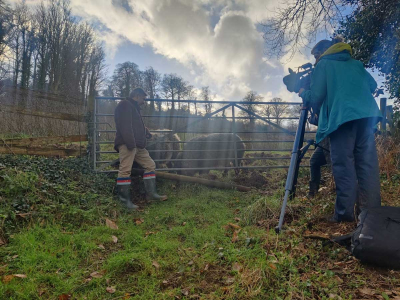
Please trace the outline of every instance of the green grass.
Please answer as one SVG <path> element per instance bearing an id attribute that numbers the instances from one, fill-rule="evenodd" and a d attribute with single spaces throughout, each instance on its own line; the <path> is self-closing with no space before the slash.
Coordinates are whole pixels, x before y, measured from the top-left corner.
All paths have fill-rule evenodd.
<path id="1" fill-rule="evenodd" d="M 305 240 L 302 236 L 307 230 L 315 208 L 320 212 L 333 208 L 319 199 L 307 204 L 300 196 L 292 205 L 288 215 L 293 219 L 284 234 L 277 236 L 274 231 L 281 192 L 277 187 L 272 195 L 262 196 L 259 192 L 241 193 L 234 191 L 213 189 L 197 185 L 177 184 L 165 181 L 160 184 L 160 189 L 169 195 L 169 201 L 145 205 L 142 211 L 129 214 L 115 202 L 113 192 L 114 178 L 90 173 L 84 160 L 56 160 L 7 157 L 0 157 L 0 205 L 1 237 L 8 240 L 7 245 L 0 247 L 0 299 L 58 299 L 62 295 L 71 295 L 71 299 L 154 299 L 325 299 L 338 294 L 344 299 L 352 299 L 360 287 L 370 283 L 370 276 L 375 276 L 390 287 L 400 283 L 398 273 L 378 276 L 350 258 L 345 249 L 312 240 Z M 347 273 L 333 268 L 336 261 L 342 261 L 352 270 Z M 115 221 L 119 229 L 107 228 L 105 218 Z M 9 278 L 13 274 L 25 274 L 26 278 Z M 114 287 L 115 293 L 109 294 L 106 287 Z M 94 278 L 89 274 L 100 272 L 100 278 Z M 118 242 L 114 242 L 112 236 L 118 237 Z M 296 209 L 301 204 L 302 210 Z"/>

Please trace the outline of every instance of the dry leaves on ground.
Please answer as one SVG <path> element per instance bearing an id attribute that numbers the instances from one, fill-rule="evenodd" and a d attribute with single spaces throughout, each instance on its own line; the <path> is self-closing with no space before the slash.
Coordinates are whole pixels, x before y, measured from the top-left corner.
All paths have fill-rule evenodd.
<path id="1" fill-rule="evenodd" d="M 93 272 L 89 275 L 93 278 L 102 278 L 105 273 L 105 270 L 103 270 L 99 272 L 97 271 Z"/>
<path id="2" fill-rule="evenodd" d="M 271 263 L 269 263 L 269 267 L 274 270 L 278 269 L 277 268 L 275 264 Z"/>
<path id="3" fill-rule="evenodd" d="M 106 290 L 108 293 L 112 294 L 116 292 L 116 290 L 115 286 L 109 286 L 111 287 L 107 287 Z"/>
<path id="4" fill-rule="evenodd" d="M 233 234 L 232 241 L 231 239 L 232 243 L 233 243 L 237 242 L 238 238 L 238 235 L 240 231 L 240 228 L 239 230 L 235 230 Z"/>
<path id="5" fill-rule="evenodd" d="M 237 262 L 235 262 L 232 266 L 232 270 L 235 271 L 239 272 L 244 268 Z"/>
<path id="6" fill-rule="evenodd" d="M 113 235 L 112 238 L 113 242 L 116 243 L 118 242 L 118 238 L 117 237 Z"/>
<path id="7" fill-rule="evenodd" d="M 138 225 L 139 225 L 143 223 L 144 221 L 144 219 L 140 218 L 136 219 L 134 219 L 134 220 L 137 226 Z"/>
<path id="8" fill-rule="evenodd" d="M 117 230 L 118 230 L 118 227 L 116 223 L 106 218 L 105 221 L 106 219 L 106 226 L 112 229 Z"/>
<path id="9" fill-rule="evenodd" d="M 153 266 L 158 270 L 160 267 L 159 263 L 157 261 L 153 261 L 152 266 Z"/>
<path id="10" fill-rule="evenodd" d="M 11 275 L 7 275 L 3 276 L 3 280 L 2 278 L 3 283 L 9 283 L 12 279 L 16 277 L 19 278 L 27 278 L 27 275 L 23 274 L 13 274 Z"/>
<path id="11" fill-rule="evenodd" d="M 375 291 L 369 288 L 365 287 L 360 289 L 359 288 L 359 292 L 364 295 L 367 295 L 371 296 L 375 294 Z"/>
<path id="12" fill-rule="evenodd" d="M 229 226 L 235 229 L 241 229 L 241 227 L 239 225 L 231 223 L 228 223 L 228 227 Z"/>

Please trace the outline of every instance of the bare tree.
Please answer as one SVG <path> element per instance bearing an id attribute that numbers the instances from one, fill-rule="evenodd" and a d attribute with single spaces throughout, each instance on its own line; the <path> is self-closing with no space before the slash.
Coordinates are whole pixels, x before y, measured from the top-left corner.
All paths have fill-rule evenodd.
<path id="1" fill-rule="evenodd" d="M 198 96 L 197 92 L 192 85 L 188 85 L 186 88 L 186 91 L 185 96 L 189 99 L 187 100 L 192 100 L 196 101 Z M 195 111 L 196 116 L 197 114 L 197 104 L 195 101 L 193 104 Z M 190 114 L 190 102 L 188 105 L 189 112 Z"/>
<path id="2" fill-rule="evenodd" d="M 157 109 L 160 113 L 162 110 L 162 103 L 161 101 L 157 101 L 156 103 Z M 155 99 L 160 99 L 160 98 L 159 94 L 155 94 Z"/>
<path id="3" fill-rule="evenodd" d="M 97 85 L 96 81 L 97 81 L 96 77 L 102 73 L 100 69 L 104 68 L 104 64 L 103 64 L 105 57 L 104 51 L 100 45 L 96 45 L 93 30 L 88 24 L 84 23 L 74 27 L 74 36 L 71 41 L 70 53 L 74 55 L 70 55 L 69 60 L 71 64 L 76 71 L 71 74 L 76 74 L 74 82 L 74 90 L 79 88 L 81 95 L 85 95 L 85 88 L 89 88 L 89 92 L 86 92 L 86 95 L 92 95 L 94 91 L 93 89 Z M 68 81 L 68 79 L 63 76 L 63 80 Z M 68 58 L 64 60 L 68 62 Z M 88 80 L 90 84 L 87 84 Z"/>
<path id="4" fill-rule="evenodd" d="M 298 126 L 298 119 L 300 116 L 301 107 L 296 105 L 297 106 L 293 106 L 293 105 L 288 107 L 286 113 L 288 117 L 298 118 L 296 119 L 289 120 L 288 124 L 288 128 L 291 130 L 296 131 L 296 130 Z M 308 121 L 307 124 L 308 126 Z"/>
<path id="5" fill-rule="evenodd" d="M 17 4 L 13 14 L 13 37 L 9 45 L 14 54 L 13 86 L 17 86 L 19 82 L 22 88 L 26 88 L 29 86 L 29 82 L 31 69 L 31 59 L 35 44 L 34 30 L 31 14 L 25 2 L 21 2 L 20 4 Z"/>
<path id="6" fill-rule="evenodd" d="M 10 77 L 13 85 L 22 87 L 62 93 L 64 95 L 85 100 L 89 94 L 93 95 L 104 75 L 102 71 L 104 67 L 104 52 L 101 46 L 97 44 L 93 30 L 90 25 L 78 22 L 72 17 L 69 0 L 47 0 L 47 4 L 43 2 L 32 10 L 28 8 L 24 1 L 16 5 L 12 11 L 4 5 L 4 1 L 0 0 L 1 29 L 0 38 L 0 70 L 5 70 L 4 66 L 12 63 L 12 71 Z M 5 24 L 3 19 L 8 20 Z"/>
<path id="7" fill-rule="evenodd" d="M 297 1 L 287 1 L 284 7 L 277 9 L 274 16 L 261 24 L 263 28 L 264 34 L 263 35 L 269 55 L 275 55 L 279 57 L 289 53 L 291 58 L 301 47 L 315 40 L 317 33 L 323 30 L 329 32 L 337 26 L 339 22 L 344 20 L 343 13 L 345 9 L 351 9 L 351 7 L 358 5 L 360 1 L 334 0 L 299 0 Z"/>
<path id="8" fill-rule="evenodd" d="M 10 58 L 7 52 L 9 48 L 14 37 L 15 30 L 13 24 L 13 17 L 14 11 L 2 0 L 0 0 L 0 80 L 6 79 L 12 68 L 10 62 Z"/>
<path id="9" fill-rule="evenodd" d="M 9 42 L 8 38 L 9 34 L 12 30 L 12 17 L 13 13 L 10 7 L 2 0 L 0 0 L 0 58 L 4 53 L 5 49 Z"/>
<path id="10" fill-rule="evenodd" d="M 104 81 L 106 68 L 105 61 L 105 53 L 103 47 L 100 45 L 96 45 L 92 50 L 89 60 L 87 70 L 84 74 L 87 74 L 88 80 L 88 90 L 87 94 L 90 98 L 96 96 L 96 92 L 101 83 Z"/>
<path id="11" fill-rule="evenodd" d="M 212 101 L 214 98 L 210 91 L 209 86 L 205 86 L 207 87 L 202 87 L 201 92 L 201 96 L 202 100 L 208 101 Z M 213 103 L 211 102 L 204 104 L 205 109 L 205 113 L 208 114 L 212 112 L 213 107 Z"/>
<path id="12" fill-rule="evenodd" d="M 47 15 L 49 30 L 49 40 L 48 38 L 49 46 L 50 62 L 48 72 L 48 80 L 49 90 L 53 92 L 58 92 L 62 82 L 63 72 L 65 72 L 64 67 L 67 65 L 65 59 L 68 54 L 71 41 L 71 37 L 74 26 L 73 20 L 71 14 L 71 10 L 69 6 L 69 2 L 66 0 L 59 1 L 51 0 L 48 8 L 47 9 Z"/>
<path id="13" fill-rule="evenodd" d="M 154 99 L 155 96 L 158 92 L 160 88 L 161 80 L 161 74 L 155 70 L 154 71 L 153 67 L 148 67 L 143 73 L 142 78 L 143 76 L 144 88 L 145 90 L 148 94 L 151 99 Z M 155 112 L 155 103 L 151 101 L 151 110 Z"/>
<path id="14" fill-rule="evenodd" d="M 282 122 L 280 118 L 284 116 L 287 112 L 289 106 L 284 104 L 283 105 L 284 101 L 280 98 L 273 98 L 271 102 L 283 103 L 281 104 L 273 104 L 265 105 L 264 113 L 267 117 L 269 119 L 275 120 L 276 124 L 280 126 Z"/>
<path id="15" fill-rule="evenodd" d="M 256 103 L 262 101 L 264 98 L 256 92 L 254 91 L 248 91 L 246 95 L 242 100 L 244 102 L 252 102 L 248 104 L 241 104 L 242 106 L 248 110 L 253 113 L 257 113 L 257 108 Z M 255 121 L 254 116 L 249 113 L 242 111 L 241 110 L 240 115 L 249 117 L 250 119 L 250 127 L 254 129 Z"/>
<path id="16" fill-rule="evenodd" d="M 269 121 L 270 119 L 271 121 L 272 112 L 273 114 L 272 106 L 270 105 L 266 105 L 265 104 L 263 113 Z"/>
<path id="17" fill-rule="evenodd" d="M 102 90 L 102 92 L 103 96 L 110 97 L 115 97 L 114 92 L 110 79 L 105 79 L 104 85 L 105 87 L 106 88 Z"/>
<path id="18" fill-rule="evenodd" d="M 187 92 L 187 87 L 189 84 L 189 83 L 185 81 L 184 81 L 181 77 L 179 81 L 178 79 L 176 83 L 177 89 L 177 100 L 181 100 L 186 96 Z M 179 109 L 181 109 L 181 104 L 179 101 L 178 104 Z"/>
<path id="19" fill-rule="evenodd" d="M 162 92 L 163 92 L 165 98 L 168 99 L 175 100 L 183 95 L 184 91 L 184 89 L 182 88 L 184 80 L 183 82 L 183 78 L 175 74 L 165 74 L 161 83 Z M 175 109 L 175 102 L 171 102 L 172 104 L 172 111 L 176 110 Z"/>
<path id="20" fill-rule="evenodd" d="M 126 62 L 117 65 L 112 78 L 112 85 L 115 95 L 122 97 L 128 97 L 131 91 L 136 87 L 141 85 L 140 71 L 138 67 L 135 63 L 131 62 Z"/>
<path id="21" fill-rule="evenodd" d="M 46 89 L 47 76 L 48 70 L 50 63 L 50 41 L 51 34 L 49 26 L 49 18 L 46 7 L 45 7 L 43 2 L 37 7 L 35 15 L 35 19 L 37 30 L 37 41 L 38 45 L 36 49 L 34 68 L 33 88 L 42 90 Z"/>

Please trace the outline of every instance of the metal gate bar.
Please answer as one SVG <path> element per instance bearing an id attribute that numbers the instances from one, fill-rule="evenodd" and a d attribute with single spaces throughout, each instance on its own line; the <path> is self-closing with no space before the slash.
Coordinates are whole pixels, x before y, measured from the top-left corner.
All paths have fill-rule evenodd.
<path id="1" fill-rule="evenodd" d="M 237 103 L 246 105 L 247 104 L 254 105 L 252 104 L 261 105 L 294 105 L 301 106 L 303 102 L 273 102 L 275 101 L 267 102 L 255 102 L 243 101 L 239 102 L 225 101 L 220 101 L 198 100 L 192 100 L 188 99 L 186 100 L 164 99 L 147 99 L 144 101 L 153 102 L 164 102 L 185 103 L 207 104 L 211 103 L 214 104 L 223 104 L 228 105 Z M 115 97 L 99 96 L 94 98 L 96 99 L 94 100 L 124 100 L 127 98 L 125 97 Z"/>
<path id="2" fill-rule="evenodd" d="M 242 167 L 242 166 L 235 168 L 237 167 L 223 167 L 203 168 L 178 168 L 158 169 L 156 167 L 156 171 L 197 171 L 222 170 L 220 171 L 229 170 L 233 170 L 237 169 L 244 170 L 249 169 L 247 170 L 260 169 L 260 170 L 267 169 L 288 169 L 289 165 L 285 166 L 254 166 Z M 104 171 L 99 171 L 97 172 L 106 173 L 118 173 L 118 170 L 108 170 Z M 300 165 L 301 168 L 305 167 L 309 168 L 311 166 L 307 165 Z"/>
<path id="3" fill-rule="evenodd" d="M 188 119 L 202 119 L 205 117 L 203 116 L 191 116 L 171 115 L 142 115 L 143 118 L 167 118 Z M 281 117 L 279 118 L 271 117 L 268 119 L 273 120 L 277 120 L 275 119 L 284 120 L 298 120 L 298 118 L 296 117 Z M 256 120 L 260 118 L 252 117 L 236 117 L 236 119 L 247 120 Z M 209 119 L 231 119 L 233 118 L 228 116 L 226 117 L 206 117 Z M 113 117 L 115 115 L 113 114 L 97 114 L 97 116 Z"/>
<path id="4" fill-rule="evenodd" d="M 220 131 L 214 132 L 208 131 L 208 132 L 188 131 L 167 131 L 169 132 L 163 131 L 154 131 L 150 130 L 150 132 L 159 133 L 171 134 L 172 133 L 194 133 L 203 134 L 222 133 L 233 133 L 231 132 L 226 131 L 222 132 Z M 238 131 L 235 133 L 246 134 L 285 134 L 292 135 L 293 131 L 283 132 L 268 131 L 264 132 L 260 131 L 255 132 L 247 131 Z M 96 132 L 113 133 L 117 132 L 116 131 L 116 130 L 96 130 Z M 314 131 L 308 131 L 304 133 L 315 134 L 316 132 Z"/>
<path id="5" fill-rule="evenodd" d="M 207 149 L 205 150 L 168 150 L 168 152 L 226 152 L 226 150 L 221 150 L 215 149 L 217 150 L 211 150 Z M 293 150 L 291 149 L 250 149 L 246 151 L 253 152 L 258 152 L 262 151 L 269 152 L 267 151 L 285 152 L 289 152 Z M 146 150 L 150 153 L 155 153 L 166 152 L 166 150 Z M 115 151 L 96 151 L 96 153 L 113 153 L 117 154 L 117 152 Z"/>
<path id="6" fill-rule="evenodd" d="M 238 158 L 238 160 L 288 160 L 291 158 L 289 157 L 250 157 L 246 158 Z M 235 158 L 223 158 L 219 159 L 168 159 L 168 163 L 170 161 L 213 161 L 228 160 L 232 160 Z M 111 163 L 114 161 L 97 161 L 98 164 L 103 163 Z M 167 160 L 165 159 L 156 159 L 153 161 L 158 162 L 162 162 Z"/>
<path id="7" fill-rule="evenodd" d="M 266 105 L 301 105 L 301 103 L 295 102 L 233 102 L 221 101 L 189 100 L 153 99 L 146 99 L 150 101 L 160 102 L 195 103 L 200 104 L 204 103 L 221 104 L 225 105 L 211 113 L 201 116 L 163 115 L 143 115 L 144 118 L 162 118 L 193 119 L 184 126 L 175 130 L 150 130 L 154 133 L 164 133 L 165 136 L 177 133 L 207 134 L 216 133 L 251 134 L 284 134 L 294 136 L 295 132 L 282 127 L 270 120 L 290 120 L 299 119 L 295 117 L 265 118 L 247 109 L 241 105 L 245 104 Z M 230 158 L 206 159 L 168 159 L 172 162 L 181 161 L 234 161 L 234 166 L 230 167 L 220 167 L 206 168 L 202 167 L 196 168 L 180 168 L 158 169 L 156 170 L 173 171 L 185 171 L 220 170 L 243 169 L 259 169 L 288 168 L 288 166 L 241 166 L 240 162 L 245 160 L 250 161 L 265 160 L 289 160 L 291 157 L 271 157 L 271 156 L 239 158 L 237 143 L 274 143 L 278 144 L 293 143 L 293 140 L 285 140 L 268 139 L 264 140 L 221 141 L 210 141 L 213 143 L 233 143 L 234 157 Z M 113 161 L 104 161 L 98 160 L 97 156 L 101 154 L 116 154 L 116 151 L 102 151 L 96 148 L 102 144 L 113 144 L 113 141 L 100 141 L 100 133 L 115 133 L 117 130 L 104 130 L 100 128 L 98 124 L 102 123 L 112 126 L 106 122 L 99 122 L 99 117 L 110 117 L 115 115 L 99 113 L 98 100 L 104 99 L 111 100 L 126 99 L 119 97 L 96 97 L 94 110 L 93 145 L 94 160 L 93 164 L 95 171 L 98 164 L 108 164 Z M 215 119 L 226 119 L 231 122 L 232 131 L 197 131 L 189 128 L 198 123 L 204 120 L 212 120 Z M 236 124 L 236 120 L 261 120 L 278 129 L 275 131 L 267 130 L 265 131 L 237 131 Z M 164 143 L 170 144 L 201 143 L 201 141 L 152 141 L 148 146 Z M 202 150 L 168 150 L 168 152 L 224 152 L 227 150 L 214 149 L 206 149 Z M 289 152 L 293 149 L 249 149 L 250 152 Z M 232 111 L 232 116 L 226 117 L 220 117 L 215 115 L 229 108 L 230 106 Z M 236 116 L 236 109 L 246 112 L 250 117 L 242 117 Z M 147 150 L 151 153 L 161 153 L 167 150 Z M 162 162 L 167 161 L 164 159 L 156 159 L 155 162 Z M 314 134 L 316 131 L 308 131 L 309 134 Z M 101 172 L 116 172 L 116 170 L 111 171 L 107 170 Z"/>
<path id="8" fill-rule="evenodd" d="M 257 141 L 247 140 L 244 140 L 236 142 L 239 143 L 293 143 L 293 140 L 264 140 L 266 141 L 261 140 Z M 155 144 L 161 143 L 170 144 L 182 144 L 199 143 L 203 143 L 203 141 L 158 141 L 154 141 Z M 208 143 L 233 143 L 230 141 L 208 141 Z M 95 142 L 98 144 L 114 144 L 114 141 L 104 141 L 102 142 Z"/>

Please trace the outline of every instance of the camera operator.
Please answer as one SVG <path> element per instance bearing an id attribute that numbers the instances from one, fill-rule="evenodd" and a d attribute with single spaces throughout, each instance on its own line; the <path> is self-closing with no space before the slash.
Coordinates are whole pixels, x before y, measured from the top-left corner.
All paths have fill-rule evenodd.
<path id="1" fill-rule="evenodd" d="M 329 153 L 330 146 L 329 137 L 325 137 L 319 144 L 320 147 L 317 147 L 313 153 L 310 159 L 310 177 L 308 198 L 314 198 L 318 192 L 321 180 L 321 167 L 328 164 L 331 165 L 330 152 Z M 328 48 L 337 43 L 343 41 L 340 39 L 331 41 L 323 40 L 314 46 L 311 52 L 315 59 L 315 64 L 316 66 L 321 56 Z"/>
<path id="2" fill-rule="evenodd" d="M 310 90 L 300 89 L 299 94 L 306 106 L 313 105 L 321 105 L 316 138 L 317 144 L 329 136 L 331 147 L 331 153 L 332 169 L 336 185 L 336 194 L 335 214 L 326 220 L 332 222 L 349 222 L 354 221 L 354 206 L 359 198 L 359 209 L 381 206 L 380 192 L 379 169 L 377 154 L 373 130 L 374 125 L 380 120 L 381 116 L 379 109 L 372 94 L 378 86 L 373 78 L 365 69 L 362 63 L 352 58 L 352 50 L 350 45 L 342 42 L 322 40 L 313 49 L 312 53 L 316 59 L 316 66 L 311 78 Z"/>
<path id="3" fill-rule="evenodd" d="M 319 147 L 315 149 L 310 159 L 310 173 L 309 192 L 307 196 L 309 199 L 315 197 L 318 192 L 320 186 L 321 180 L 321 167 L 325 165 L 331 165 L 330 153 L 329 151 L 330 147 L 329 138 L 325 138 L 319 143 Z"/>

